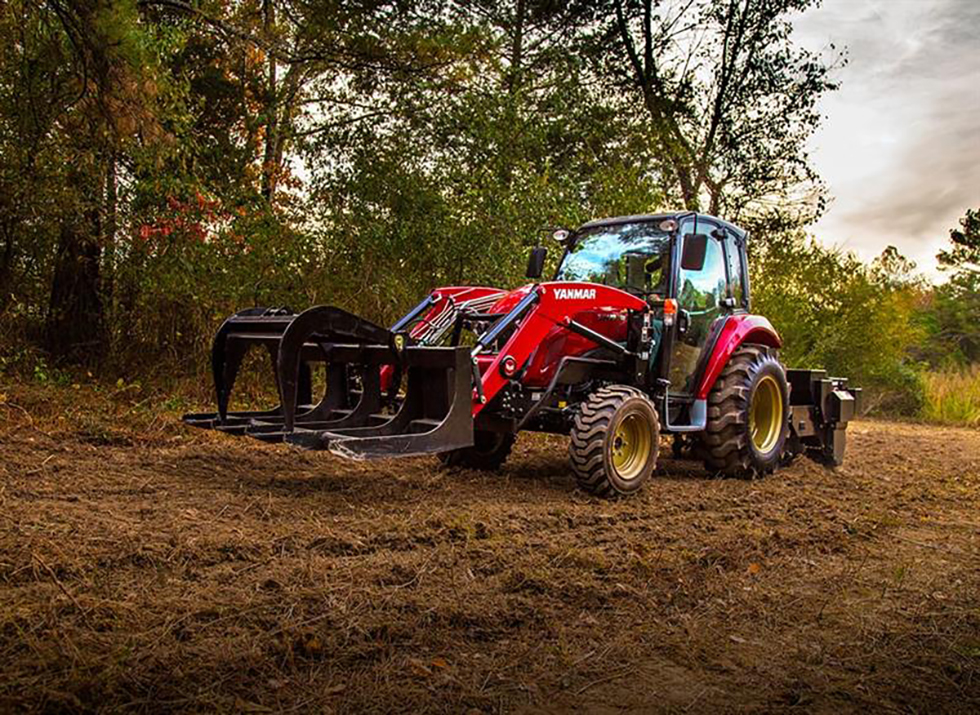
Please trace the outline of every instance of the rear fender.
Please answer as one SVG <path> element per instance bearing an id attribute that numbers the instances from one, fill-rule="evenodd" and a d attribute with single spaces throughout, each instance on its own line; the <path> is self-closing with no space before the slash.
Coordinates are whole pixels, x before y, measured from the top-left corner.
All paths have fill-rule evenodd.
<path id="1" fill-rule="evenodd" d="M 736 350 L 744 343 L 760 344 L 775 348 L 781 347 L 782 343 L 780 337 L 766 317 L 747 314 L 736 314 L 728 317 L 725 324 L 714 345 L 696 394 L 697 399 L 706 399 L 712 387 Z"/>

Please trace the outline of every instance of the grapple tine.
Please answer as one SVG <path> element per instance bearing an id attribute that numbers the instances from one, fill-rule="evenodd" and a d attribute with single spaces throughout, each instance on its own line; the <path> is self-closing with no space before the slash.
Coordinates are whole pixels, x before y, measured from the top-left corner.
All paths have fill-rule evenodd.
<path id="1" fill-rule="evenodd" d="M 295 433 L 287 436 L 288 442 L 312 449 L 326 448 L 339 455 L 360 459 L 430 453 L 471 446 L 473 442 L 473 429 L 470 408 L 472 403 L 469 349 L 465 348 L 416 348 L 405 349 L 404 358 L 408 373 L 406 393 L 400 408 L 396 414 L 382 424 L 355 426 L 349 422 L 323 426 L 323 429 L 311 430 L 300 427 Z"/>
<path id="2" fill-rule="evenodd" d="M 323 422 L 330 419 L 332 414 L 339 410 L 344 410 L 350 407 L 350 399 L 346 365 L 327 362 L 326 367 L 326 382 L 324 394 L 320 397 L 320 401 L 309 410 L 301 413 L 297 412 L 295 419 L 301 423 L 312 422 Z M 303 394 L 309 394 L 308 402 L 312 405 L 312 387 L 311 372 L 308 364 L 304 362 L 301 367 L 297 410 L 300 404 L 305 404 Z M 304 379 L 307 383 L 308 388 L 304 388 Z M 276 374 L 278 380 L 278 370 L 276 365 Z"/>
<path id="3" fill-rule="evenodd" d="M 425 454 L 469 447 L 474 444 L 473 423 L 471 415 L 472 393 L 469 350 L 465 348 L 447 348 L 454 351 L 454 366 L 441 370 L 410 366 L 405 400 L 397 416 L 390 422 L 380 426 L 373 433 L 368 430 L 348 430 L 339 435 L 331 435 L 327 447 L 332 453 L 352 459 L 395 457 Z"/>
<path id="4" fill-rule="evenodd" d="M 354 428 L 367 426 L 378 413 L 381 408 L 381 393 L 380 374 L 377 368 L 368 367 L 362 377 L 362 388 L 360 398 L 355 406 L 343 416 L 331 420 L 307 422 L 303 420 L 293 432 L 286 432 L 286 442 L 309 449 L 321 449 L 325 447 L 324 435 L 333 430 Z"/>
<path id="5" fill-rule="evenodd" d="M 346 340 L 361 344 L 369 342 L 386 346 L 390 345 L 392 334 L 385 329 L 338 308 L 330 306 L 318 306 L 307 310 L 295 317 L 283 333 L 279 344 L 277 366 L 280 401 L 283 411 L 285 432 L 291 432 L 295 426 L 298 387 L 301 380 L 302 356 L 304 347 L 311 339 L 321 344 Z"/>
<path id="6" fill-rule="evenodd" d="M 227 419 L 228 406 L 232 389 L 242 360 L 249 346 L 238 341 L 232 341 L 230 345 L 228 338 L 236 318 L 251 316 L 261 316 L 268 312 L 268 308 L 256 307 L 239 312 L 225 320 L 217 332 L 212 345 L 212 371 L 214 380 L 219 421 L 223 422 Z"/>

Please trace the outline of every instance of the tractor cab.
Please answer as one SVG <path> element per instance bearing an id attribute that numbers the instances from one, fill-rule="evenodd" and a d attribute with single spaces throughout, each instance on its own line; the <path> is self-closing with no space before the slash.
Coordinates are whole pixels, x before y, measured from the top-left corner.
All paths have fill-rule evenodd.
<path id="1" fill-rule="evenodd" d="M 587 223 L 573 233 L 559 233 L 565 250 L 555 278 L 559 281 L 583 281 L 610 286 L 639 297 L 648 303 L 652 312 L 650 359 L 651 374 L 669 388 L 673 416 L 680 419 L 682 411 L 690 414 L 704 366 L 703 356 L 716 338 L 728 315 L 748 312 L 749 302 L 744 231 L 720 219 L 690 212 L 684 213 L 620 217 Z"/>

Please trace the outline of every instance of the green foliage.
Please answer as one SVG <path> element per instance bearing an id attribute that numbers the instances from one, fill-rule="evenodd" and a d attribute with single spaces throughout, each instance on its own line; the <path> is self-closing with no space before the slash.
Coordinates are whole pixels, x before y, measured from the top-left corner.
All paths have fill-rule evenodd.
<path id="1" fill-rule="evenodd" d="M 929 297 L 926 305 L 919 318 L 930 338 L 921 349 L 922 357 L 934 366 L 950 365 L 963 365 L 980 362 L 980 210 L 968 210 L 960 222 L 961 229 L 950 230 L 951 248 L 939 252 L 937 257 L 942 268 L 951 273 L 948 281 L 936 287 Z"/>
<path id="2" fill-rule="evenodd" d="M 920 337 L 911 320 L 915 304 L 915 293 L 894 269 L 894 252 L 886 251 L 883 258 L 871 266 L 864 265 L 853 255 L 826 248 L 798 231 L 771 238 L 764 246 L 757 247 L 752 258 L 753 311 L 769 317 L 785 342 L 782 357 L 787 364 L 802 367 L 825 367 L 829 372 L 849 377 L 855 385 L 868 389 L 872 397 L 870 407 L 913 415 L 920 409 L 923 397 L 920 375 L 908 358 L 908 350 Z"/>
<path id="3" fill-rule="evenodd" d="M 384 116 L 366 123 L 354 122 L 337 133 L 323 131 L 305 144 L 314 174 L 315 231 L 334 267 L 334 287 L 339 297 L 357 300 L 372 318 L 391 318 L 434 285 L 468 282 L 512 286 L 522 277 L 528 246 L 539 240 L 548 226 L 573 226 L 592 216 L 647 211 L 661 204 L 661 195 L 645 167 L 651 150 L 634 121 L 591 91 L 583 64 L 559 47 L 559 38 L 534 38 L 531 33 L 545 30 L 531 17 L 521 35 L 534 50 L 514 52 L 519 36 L 512 19 L 492 14 L 486 26 L 464 18 L 445 30 L 447 37 L 467 37 L 479 51 L 465 55 L 445 54 L 448 63 L 420 82 L 399 85 L 387 93 Z"/>
<path id="4" fill-rule="evenodd" d="M 387 324 L 434 286 L 464 283 L 512 286 L 521 283 L 528 247 L 545 238 L 545 230 L 602 216 L 653 212 L 683 205 L 716 212 L 753 230 L 755 307 L 783 333 L 787 363 L 826 367 L 874 390 L 877 407 L 914 413 L 924 398 L 918 365 L 980 360 L 977 211 L 969 211 L 939 259 L 951 270 L 951 280 L 933 290 L 915 278 L 914 267 L 891 248 L 871 266 L 807 240 L 798 229 L 822 211 L 823 188 L 808 163 L 804 145 L 818 124 L 817 100 L 832 89 L 833 63 L 793 44 L 791 19 L 815 0 L 539 2 L 527 0 L 463 2 L 337 3 L 324 0 L 201 0 L 185 3 L 126 0 L 13 0 L 0 5 L 0 355 L 0 367 L 46 382 L 63 381 L 65 362 L 98 363 L 109 374 L 168 376 L 198 370 L 205 362 L 214 328 L 228 314 L 253 305 L 304 307 L 316 303 L 337 303 Z M 551 245 L 550 272 L 561 251 Z"/>
<path id="5" fill-rule="evenodd" d="M 51 367 L 42 356 L 35 363 L 33 369 L 33 377 L 36 382 L 44 384 L 49 383 L 62 387 L 72 384 L 72 378 L 69 373 L 56 367 Z"/>
<path id="6" fill-rule="evenodd" d="M 980 362 L 980 275 L 964 271 L 952 276 L 949 281 L 937 286 L 926 296 L 923 307 L 917 318 L 928 337 L 917 351 L 922 359 L 934 366 L 963 365 Z"/>
<path id="7" fill-rule="evenodd" d="M 941 371 L 932 371 L 925 373 L 925 401 L 922 414 L 925 419 L 939 423 L 974 426 L 980 426 L 980 365 L 974 365 L 970 368 L 951 367 Z"/>

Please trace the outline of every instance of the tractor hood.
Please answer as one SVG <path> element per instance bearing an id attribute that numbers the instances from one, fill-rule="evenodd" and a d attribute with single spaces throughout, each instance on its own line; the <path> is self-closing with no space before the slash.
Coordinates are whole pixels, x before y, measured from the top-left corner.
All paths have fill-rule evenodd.
<path id="1" fill-rule="evenodd" d="M 528 284 L 504 293 L 503 293 L 493 305 L 488 312 L 500 314 L 509 312 L 513 308 L 527 295 L 534 289 L 536 284 Z"/>
<path id="2" fill-rule="evenodd" d="M 627 310 L 644 310 L 647 306 L 643 300 L 617 288 L 595 283 L 567 281 L 552 281 L 538 284 L 527 284 L 505 293 L 494 303 L 489 312 L 497 314 L 507 313 L 532 291 L 537 290 L 541 298 L 540 305 L 548 307 L 546 314 L 561 318 L 585 310 L 598 310 L 602 312 L 621 312 Z"/>

